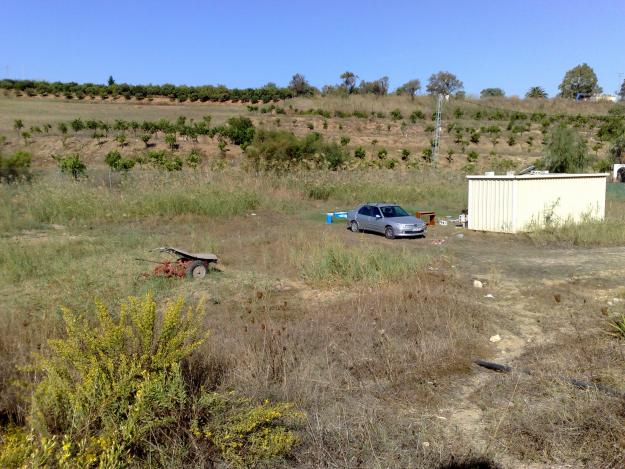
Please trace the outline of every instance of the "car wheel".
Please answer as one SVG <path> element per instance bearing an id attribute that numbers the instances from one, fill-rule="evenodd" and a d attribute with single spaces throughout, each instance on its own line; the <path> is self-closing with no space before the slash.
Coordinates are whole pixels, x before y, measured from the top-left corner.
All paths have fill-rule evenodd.
<path id="1" fill-rule="evenodd" d="M 386 238 L 389 239 L 394 239 L 395 237 L 394 231 L 392 227 L 391 226 L 387 226 L 384 233 Z"/>
<path id="2" fill-rule="evenodd" d="M 352 221 L 350 224 L 350 230 L 355 233 L 361 232 L 357 222 L 356 221 Z"/>

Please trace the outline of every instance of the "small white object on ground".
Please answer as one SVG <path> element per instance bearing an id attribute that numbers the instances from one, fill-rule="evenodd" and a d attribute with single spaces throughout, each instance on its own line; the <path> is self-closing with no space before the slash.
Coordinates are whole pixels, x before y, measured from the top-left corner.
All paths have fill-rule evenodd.
<path id="1" fill-rule="evenodd" d="M 424 441 L 423 443 L 422 441 L 422 446 L 427 448 L 428 447 L 430 446 L 430 443 L 426 441 Z"/>
<path id="2" fill-rule="evenodd" d="M 479 280 L 475 279 L 474 281 L 473 279 L 473 286 L 476 288 L 481 288 L 483 287 L 483 283 Z"/>
<path id="3" fill-rule="evenodd" d="M 488 298 L 494 298 L 494 295 L 493 295 L 489 293 L 490 294 L 488 294 L 483 297 Z"/>
<path id="4" fill-rule="evenodd" d="M 464 234 L 460 233 L 459 233 L 455 236 L 458 238 L 463 238 L 464 236 Z"/>
<path id="5" fill-rule="evenodd" d="M 256 216 L 256 214 L 255 213 L 251 213 L 251 216 Z"/>
<path id="6" fill-rule="evenodd" d="M 496 335 L 490 337 L 489 340 L 489 341 L 493 343 L 501 341 L 501 339 L 500 335 L 496 334 Z"/>
<path id="7" fill-rule="evenodd" d="M 439 220 L 438 223 L 440 225 L 445 226 L 449 223 L 445 220 Z"/>

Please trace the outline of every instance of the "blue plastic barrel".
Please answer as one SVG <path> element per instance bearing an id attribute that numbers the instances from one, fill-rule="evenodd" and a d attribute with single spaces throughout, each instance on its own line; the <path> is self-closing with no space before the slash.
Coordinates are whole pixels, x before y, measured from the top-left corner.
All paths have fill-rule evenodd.
<path id="1" fill-rule="evenodd" d="M 333 214 L 332 212 L 328 212 L 327 214 L 326 212 L 326 224 L 332 224 L 333 218 Z"/>

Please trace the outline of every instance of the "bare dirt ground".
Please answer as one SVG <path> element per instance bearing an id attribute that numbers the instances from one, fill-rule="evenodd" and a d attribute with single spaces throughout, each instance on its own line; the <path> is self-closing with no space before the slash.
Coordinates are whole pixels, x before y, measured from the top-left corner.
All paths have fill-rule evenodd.
<path id="1" fill-rule="evenodd" d="M 448 269 L 462 281 L 472 285 L 475 279 L 481 280 L 482 304 L 495 312 L 492 320 L 500 340 L 491 341 L 491 354 L 487 360 L 511 366 L 516 370 L 527 370 L 527 356 L 532 356 L 534 365 L 552 360 L 543 352 L 574 335 L 580 336 L 591 329 L 595 334 L 609 314 L 623 310 L 623 276 L 625 272 L 625 247 L 572 248 L 538 247 L 523 239 L 504 235 L 471 232 L 460 228 L 436 227 L 431 229 L 426 239 L 389 241 L 374 234 L 365 234 L 370 243 L 390 244 L 396 243 L 418 250 L 443 250 L 450 261 Z M 492 387 L 499 388 L 502 380 L 519 380 L 519 374 L 502 374 L 480 368 L 476 365 L 472 374 L 456 384 L 455 396 L 439 409 L 435 417 L 473 442 L 476 452 L 489 455 L 501 444 L 498 440 L 499 427 L 508 417 L 506 408 L 497 410 L 497 418 L 502 415 L 495 428 L 486 417 L 491 402 L 484 402 L 492 392 Z M 588 467 L 587 463 L 557 465 L 538 463 L 523 463 L 512 455 L 502 456 L 500 451 L 495 460 L 504 467 L 517 468 Z M 593 382 L 601 373 L 601 369 L 594 375 L 592 370 L 581 369 L 579 376 L 566 376 Z M 614 461 L 606 461 L 604 467 L 618 467 L 625 459 L 625 454 L 614 453 Z M 508 406 L 513 406 L 514 394 L 508 401 Z M 573 393 L 584 393 L 588 391 L 575 389 Z M 442 247 L 433 244 L 443 239 Z M 616 389 L 623 393 L 622 383 Z M 534 412 L 529 406 L 525 412 Z M 347 233 L 347 238 L 355 235 Z"/>

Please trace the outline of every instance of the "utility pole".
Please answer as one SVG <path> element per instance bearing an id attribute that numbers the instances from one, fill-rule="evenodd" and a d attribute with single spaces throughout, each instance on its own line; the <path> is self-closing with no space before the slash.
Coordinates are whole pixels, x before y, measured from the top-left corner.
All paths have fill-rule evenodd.
<path id="1" fill-rule="evenodd" d="M 438 158 L 439 146 L 440 142 L 441 124 L 441 118 L 443 98 L 443 94 L 438 94 L 437 103 L 436 117 L 435 130 L 435 134 L 432 146 L 432 161 L 436 162 Z"/>

